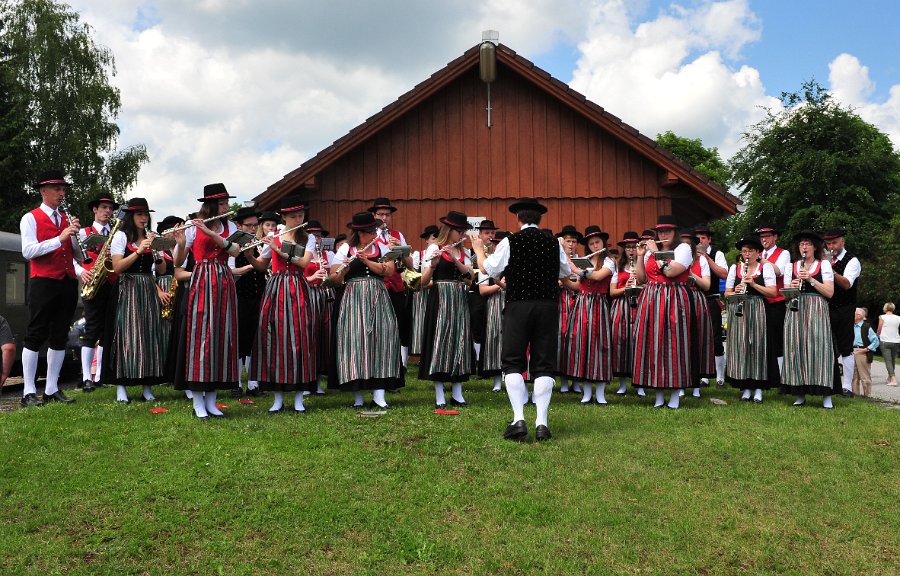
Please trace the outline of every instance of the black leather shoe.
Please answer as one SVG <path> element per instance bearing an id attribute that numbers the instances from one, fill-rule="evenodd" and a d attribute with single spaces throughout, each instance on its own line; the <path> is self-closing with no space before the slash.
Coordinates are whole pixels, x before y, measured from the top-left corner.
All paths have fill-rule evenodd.
<path id="1" fill-rule="evenodd" d="M 468 403 L 464 401 L 458 401 L 452 398 L 451 398 L 449 402 L 451 405 L 459 407 L 467 407 Z"/>
<path id="2" fill-rule="evenodd" d="M 248 388 L 247 391 L 247 396 L 252 397 L 261 397 L 264 395 L 262 391 L 258 388 Z"/>
<path id="3" fill-rule="evenodd" d="M 841 391 L 841 396 L 845 398 L 852 398 L 856 395 L 851 391 L 853 390 L 845 389 Z"/>
<path id="4" fill-rule="evenodd" d="M 551 439 L 552 435 L 549 429 L 546 425 L 537 425 L 535 432 L 535 439 L 540 442 L 545 441 Z"/>
<path id="5" fill-rule="evenodd" d="M 196 418 L 199 420 L 210 420 L 210 416 L 208 414 L 204 416 L 200 416 L 195 414 Z"/>
<path id="6" fill-rule="evenodd" d="M 243 396 L 243 392 L 242 387 L 238 386 L 234 388 L 233 388 L 230 393 L 231 398 L 239 399 Z"/>
<path id="7" fill-rule="evenodd" d="M 128 405 L 131 403 L 130 399 L 125 399 L 123 400 L 116 400 L 116 402 L 117 404 Z"/>
<path id="8" fill-rule="evenodd" d="M 390 406 L 391 405 L 385 404 L 384 406 L 380 405 L 373 401 L 367 406 L 371 410 L 376 410 L 385 411 L 389 410 Z"/>
<path id="9" fill-rule="evenodd" d="M 435 406 L 436 409 L 444 409 L 446 408 L 446 404 L 444 403 L 442 404 L 436 403 Z"/>
<path id="10" fill-rule="evenodd" d="M 267 412 L 269 415 L 273 415 L 281 413 L 283 409 L 283 407 L 276 410 L 269 409 Z"/>
<path id="11" fill-rule="evenodd" d="M 89 380 L 84 380 L 82 388 L 84 392 L 93 392 L 96 388 L 93 382 Z"/>
<path id="12" fill-rule="evenodd" d="M 514 440 L 519 440 L 523 438 L 527 435 L 527 426 L 524 420 L 519 420 L 507 426 L 507 427 L 503 435 L 505 439 Z"/>
<path id="13" fill-rule="evenodd" d="M 43 401 L 39 399 L 35 393 L 31 393 L 23 396 L 21 400 L 21 405 L 24 407 L 39 406 L 43 406 Z"/>
<path id="14" fill-rule="evenodd" d="M 58 391 L 50 395 L 45 393 L 42 399 L 45 404 L 56 401 L 66 403 L 70 403 L 74 402 L 74 399 L 68 397 L 60 390 L 56 390 Z"/>

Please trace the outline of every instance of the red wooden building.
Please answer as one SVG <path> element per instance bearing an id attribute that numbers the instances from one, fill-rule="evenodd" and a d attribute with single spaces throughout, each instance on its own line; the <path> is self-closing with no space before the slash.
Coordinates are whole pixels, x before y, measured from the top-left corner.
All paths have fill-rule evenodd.
<path id="1" fill-rule="evenodd" d="M 496 46 L 496 77 L 490 87 L 491 127 L 487 124 L 488 86 L 481 80 L 478 44 L 274 184 L 256 198 L 259 208 L 276 208 L 281 197 L 298 192 L 310 200 L 311 217 L 319 220 L 333 235 L 344 230 L 353 213 L 367 208 L 375 197 L 388 197 L 398 209 L 393 223 L 411 239 L 451 209 L 494 220 L 500 228 L 513 229 L 516 221 L 506 208 L 514 198 L 538 197 L 550 208 L 541 225 L 558 231 L 566 223 L 582 228 L 595 223 L 618 239 L 625 230 L 639 231 L 654 224 L 659 214 L 674 214 L 685 226 L 734 214 L 738 200 L 637 131 L 503 45 Z"/>

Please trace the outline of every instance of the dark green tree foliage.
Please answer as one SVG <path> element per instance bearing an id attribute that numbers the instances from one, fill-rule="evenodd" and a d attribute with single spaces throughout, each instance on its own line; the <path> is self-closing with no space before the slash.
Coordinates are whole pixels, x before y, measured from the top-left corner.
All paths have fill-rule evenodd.
<path id="1" fill-rule="evenodd" d="M 5 219 L 2 223 L 3 229 L 16 231 L 21 214 L 38 203 L 39 197 L 32 187 L 37 174 L 51 166 L 65 169 L 74 182 L 70 200 L 73 210 L 84 219 L 84 207 L 90 197 L 100 192 L 110 192 L 120 198 L 135 183 L 140 166 L 149 159 L 143 145 L 117 150 L 119 129 L 115 121 L 121 106 L 119 90 L 109 82 L 116 71 L 111 51 L 94 43 L 90 29 L 68 5 L 48 0 L 0 0 L 0 44 L 4 49 L 3 76 L 9 76 L 9 96 L 0 95 L 4 108 L 0 117 L 0 130 L 10 130 L 20 137 L 15 146 L 3 150 L 15 155 L 21 167 L 15 171 L 0 172 L 4 201 L 0 211 Z"/>
<path id="2" fill-rule="evenodd" d="M 890 301 L 900 305 L 900 294 L 898 294 L 898 285 L 900 285 L 900 214 L 896 214 L 892 219 L 887 230 L 882 231 L 871 243 L 875 245 L 875 252 L 871 260 L 864 261 L 859 282 L 858 304 L 868 309 L 868 317 L 873 323 L 873 327 L 877 327 L 877 318 L 882 312 L 884 303 Z"/>
<path id="3" fill-rule="evenodd" d="M 731 181 L 730 168 L 724 163 L 716 147 L 708 148 L 703 146 L 701 139 L 690 139 L 679 136 L 668 130 L 663 134 L 658 134 L 655 141 L 661 146 L 674 154 L 694 169 L 710 177 L 712 181 L 727 189 Z"/>
<path id="4" fill-rule="evenodd" d="M 782 231 L 787 241 L 793 233 L 803 229 L 822 230 L 829 227 L 842 226 L 848 229 L 848 248 L 858 254 L 865 263 L 877 256 L 884 246 L 875 239 L 885 238 L 892 218 L 900 212 L 900 157 L 887 136 L 848 109 L 837 104 L 825 90 L 814 81 L 804 83 L 802 93 L 782 93 L 784 110 L 776 113 L 768 109 L 765 118 L 744 135 L 746 144 L 730 162 L 735 182 L 741 189 L 747 209 L 737 220 L 737 230 L 741 235 L 751 231 L 761 222 L 771 222 Z"/>

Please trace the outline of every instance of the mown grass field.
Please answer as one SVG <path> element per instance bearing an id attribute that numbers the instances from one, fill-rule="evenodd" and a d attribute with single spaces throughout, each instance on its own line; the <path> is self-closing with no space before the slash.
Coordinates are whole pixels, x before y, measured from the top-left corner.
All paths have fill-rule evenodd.
<path id="1" fill-rule="evenodd" d="M 702 400 L 686 399 L 678 411 L 651 409 L 649 400 L 609 395 L 610 406 L 580 406 L 577 395 L 554 394 L 550 418 L 553 440 L 539 445 L 533 441 L 533 406 L 528 409 L 530 441 L 518 445 L 500 438 L 510 414 L 505 394 L 490 394 L 487 381 L 469 382 L 465 392 L 471 405 L 458 416 L 435 416 L 431 384 L 408 378 L 408 387 L 387 397 L 393 409 L 379 418 L 363 418 L 349 408 L 350 396 L 338 393 L 307 400 L 308 414 L 266 415 L 271 396 L 246 406 L 226 398 L 228 419 L 204 422 L 194 420 L 189 404 L 168 388 L 155 389 L 165 414 L 151 414 L 147 404 L 115 405 L 113 389 L 75 395 L 77 403 L 0 414 L 0 574 L 678 574 L 900 574 L 900 412 L 863 400 L 836 400 L 837 410 L 789 407 L 789 399 L 773 396 L 760 406 L 739 402 L 733 391 L 705 390 Z M 728 406 L 710 404 L 711 396 L 727 400 Z"/>

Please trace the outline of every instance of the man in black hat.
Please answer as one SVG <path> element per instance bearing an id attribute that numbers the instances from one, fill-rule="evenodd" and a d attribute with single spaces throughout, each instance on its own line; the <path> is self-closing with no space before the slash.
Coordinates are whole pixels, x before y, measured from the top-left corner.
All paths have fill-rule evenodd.
<path id="1" fill-rule="evenodd" d="M 480 360 L 480 354 L 485 334 L 486 323 L 485 306 L 486 298 L 480 294 L 479 286 L 476 279 L 470 287 L 468 300 L 473 341 L 476 359 L 477 364 Z M 475 227 L 482 242 L 486 246 L 493 246 L 492 241 L 496 232 L 499 228 L 495 226 L 492 220 L 488 219 L 484 219 Z M 473 251 L 471 259 L 474 263 L 475 260 Z"/>
<path id="2" fill-rule="evenodd" d="M 706 291 L 707 302 L 712 316 L 713 337 L 715 352 L 715 364 L 717 384 L 720 388 L 724 386 L 725 368 L 725 356 L 721 316 L 720 293 L 720 280 L 725 280 L 728 275 L 728 264 L 723 252 L 711 244 L 713 234 L 709 226 L 704 223 L 693 228 L 698 241 L 697 252 L 707 261 L 711 274 L 710 288 Z"/>
<path id="3" fill-rule="evenodd" d="M 784 328 L 786 308 L 786 304 L 781 292 L 784 287 L 784 275 L 790 266 L 791 262 L 790 252 L 777 246 L 779 238 L 779 231 L 773 225 L 763 225 L 755 230 L 763 247 L 761 255 L 761 265 L 767 262 L 773 266 L 776 277 L 777 296 L 766 299 L 767 346 L 772 347 L 777 357 L 779 372 L 769 375 L 769 381 L 773 386 L 780 383 L 780 372 L 783 365 L 784 347 Z"/>
<path id="4" fill-rule="evenodd" d="M 81 352 L 82 378 L 80 386 L 86 393 L 95 390 L 94 382 L 99 382 L 101 374 L 104 330 L 107 314 L 114 314 L 115 305 L 109 310 L 111 293 L 115 288 L 117 281 L 117 275 L 110 273 L 104 283 L 95 292 L 93 298 L 83 299 L 85 323 L 84 332 L 80 337 L 82 345 Z M 88 203 L 88 208 L 92 210 L 94 216 L 92 225 L 79 231 L 79 236 L 86 241 L 91 235 L 102 235 L 108 238 L 111 231 L 111 215 L 120 206 L 110 194 L 100 194 Z M 98 264 L 98 257 L 102 244 L 87 249 L 87 255 L 92 261 L 84 262 L 73 261 L 76 273 L 84 284 L 88 284 L 93 279 L 93 272 Z M 96 351 L 96 374 L 92 376 L 91 369 Z"/>
<path id="5" fill-rule="evenodd" d="M 852 384 L 855 368 L 853 353 L 854 325 L 854 318 L 857 302 L 857 281 L 861 272 L 861 265 L 858 259 L 845 249 L 845 236 L 847 232 L 845 228 L 831 228 L 822 235 L 830 254 L 834 278 L 834 295 L 829 301 L 829 307 L 833 340 L 842 366 L 842 397 L 853 397 Z"/>
<path id="6" fill-rule="evenodd" d="M 65 349 L 69 328 L 77 303 L 77 282 L 73 261 L 74 253 L 73 240 L 79 229 L 79 221 L 59 208 L 71 184 L 66 181 L 62 170 L 53 170 L 41 173 L 36 186 L 42 197 L 42 204 L 22 217 L 20 227 L 23 256 L 30 261 L 30 280 L 28 297 L 30 318 L 23 344 L 22 358 L 24 383 L 22 406 L 38 406 L 51 401 L 73 402 L 58 389 L 59 374 L 65 358 Z M 47 352 L 47 375 L 43 401 L 36 396 L 36 375 L 40 349 L 46 341 L 49 345 Z"/>
<path id="7" fill-rule="evenodd" d="M 568 317 L 574 309 L 577 295 L 580 290 L 580 286 L 577 279 L 567 278 L 560 280 L 561 288 L 559 298 L 559 308 L 560 312 L 559 325 L 560 340 L 563 339 L 568 329 Z M 571 259 L 577 256 L 576 249 L 583 239 L 582 233 L 576 229 L 574 225 L 566 224 L 561 231 L 555 235 L 558 239 L 569 259 L 570 266 L 572 266 Z M 560 393 L 569 393 L 569 379 L 561 367 L 558 373 L 560 380 Z M 558 365 L 563 366 L 567 359 L 561 357 L 566 347 L 562 345 L 558 351 Z M 581 388 L 577 381 L 573 381 L 573 389 L 577 392 L 582 392 Z"/>
<path id="8" fill-rule="evenodd" d="M 234 275 L 238 309 L 238 369 L 239 379 L 231 394 L 231 398 L 240 398 L 243 394 L 240 377 L 246 367 L 249 375 L 251 353 L 259 322 L 259 308 L 266 284 L 266 272 L 255 269 L 248 257 L 247 251 L 242 251 L 237 256 L 230 258 L 229 265 Z M 241 207 L 232 218 L 240 231 L 256 236 L 261 213 L 252 207 Z M 261 395 L 257 381 L 248 380 L 247 394 L 255 397 Z"/>
<path id="9" fill-rule="evenodd" d="M 402 260 L 398 260 L 399 265 L 402 261 L 402 266 L 398 265 L 394 274 L 384 279 L 389 292 L 397 320 L 401 343 L 401 355 L 404 369 L 408 362 L 410 339 L 410 317 L 405 292 L 406 290 L 402 275 L 404 268 L 413 270 L 413 261 L 411 255 Z M 391 226 L 393 213 L 399 210 L 386 198 L 376 198 L 367 210 L 384 223 L 377 231 L 377 244 L 386 246 L 390 249 L 396 246 L 408 246 L 405 236 L 398 230 Z"/>
<path id="10" fill-rule="evenodd" d="M 504 438 L 518 441 L 527 435 L 527 428 L 524 418 L 524 407 L 528 399 L 528 391 L 522 374 L 527 370 L 534 381 L 533 400 L 537 408 L 536 429 L 535 438 L 540 442 L 551 438 L 547 418 L 557 364 L 558 315 L 559 279 L 569 277 L 571 271 L 566 254 L 555 237 L 545 235 L 538 227 L 547 208 L 534 199 L 523 199 L 511 205 L 509 210 L 516 215 L 521 226 L 520 231 L 501 241 L 489 258 L 485 256 L 483 244 L 479 238 L 473 238 L 472 242 L 481 271 L 494 278 L 504 277 L 507 285 L 506 306 L 503 316 L 502 364 L 507 392 L 513 409 L 513 422 L 505 429 Z"/>

